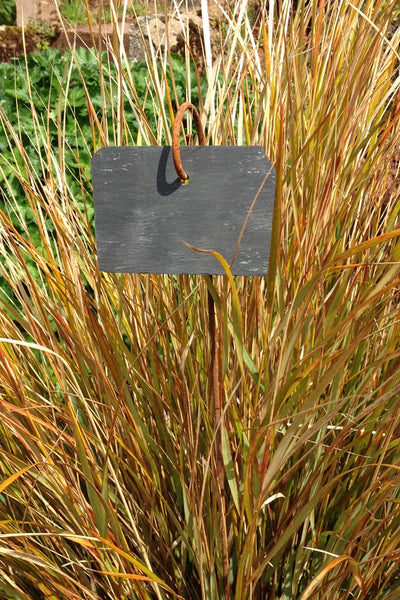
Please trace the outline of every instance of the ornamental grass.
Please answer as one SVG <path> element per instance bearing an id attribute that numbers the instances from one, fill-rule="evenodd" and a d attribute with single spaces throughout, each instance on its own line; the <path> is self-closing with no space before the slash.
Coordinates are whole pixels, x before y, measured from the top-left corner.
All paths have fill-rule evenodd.
<path id="1" fill-rule="evenodd" d="M 186 85 L 176 86 L 175 61 L 167 42 L 146 49 L 146 66 L 140 87 L 122 45 L 123 20 L 135 3 L 114 1 L 109 5 L 114 31 L 111 41 L 88 51 L 101 86 L 97 105 L 89 92 L 90 78 L 77 61 L 73 39 L 62 79 L 50 78 L 49 87 L 58 86 L 58 101 L 53 105 L 34 103 L 36 83 L 25 70 L 27 97 L 15 99 L 16 124 L 0 103 L 1 156 L 0 271 L 2 286 L 0 317 L 0 597 L 5 600 L 325 600 L 398 600 L 400 592 L 400 296 L 399 135 L 399 54 L 398 3 L 391 0 L 314 0 L 223 3 L 216 16 L 208 15 L 203 1 L 203 57 L 192 56 L 190 23 L 183 3 L 170 4 L 167 19 L 179 16 L 185 43 L 182 64 Z M 97 268 L 90 166 L 86 158 L 105 145 L 170 145 L 172 120 L 180 102 L 196 98 L 209 145 L 261 145 L 275 166 L 276 192 L 268 278 L 214 277 L 101 273 Z M 208 293 L 214 297 L 220 374 L 219 407 L 212 392 Z M 78 68 L 90 131 L 85 137 L 77 117 L 73 129 L 66 125 L 75 109 L 78 83 L 69 76 Z M 28 56 L 15 63 L 15 77 Z M 190 115 L 184 121 L 187 134 L 192 130 Z M 89 23 L 96 25 L 86 2 Z"/>

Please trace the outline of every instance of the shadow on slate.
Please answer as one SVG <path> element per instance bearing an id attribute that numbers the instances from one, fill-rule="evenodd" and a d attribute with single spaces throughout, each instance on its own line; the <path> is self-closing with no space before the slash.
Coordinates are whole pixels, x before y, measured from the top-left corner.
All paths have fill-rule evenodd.
<path id="1" fill-rule="evenodd" d="M 197 248 L 216 251 L 231 263 L 244 223 L 248 219 L 232 269 L 233 275 L 246 275 L 263 276 L 267 274 L 275 188 L 275 172 L 261 147 L 185 146 L 180 148 L 182 163 L 190 178 L 187 184 L 181 183 L 175 173 L 171 147 L 152 146 L 148 147 L 103 147 L 91 160 L 94 195 L 95 223 L 98 252 L 98 266 L 101 271 L 129 273 L 190 274 L 225 274 L 218 260 L 209 253 L 199 253 L 187 247 L 184 242 Z M 260 193 L 249 216 L 249 211 L 261 186 Z"/>

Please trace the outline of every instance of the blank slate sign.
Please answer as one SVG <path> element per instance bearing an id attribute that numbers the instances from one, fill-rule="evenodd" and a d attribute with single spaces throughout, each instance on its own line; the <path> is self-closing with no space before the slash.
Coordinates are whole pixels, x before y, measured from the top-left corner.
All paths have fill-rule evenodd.
<path id="1" fill-rule="evenodd" d="M 92 159 L 96 237 L 98 249 L 98 265 L 100 270 L 111 272 L 182 274 L 223 274 L 224 270 L 219 262 L 212 254 L 193 251 L 184 242 L 197 248 L 218 251 L 230 265 L 239 240 L 240 241 L 232 271 L 236 275 L 266 275 L 267 271 L 275 187 L 274 171 L 261 147 L 185 146 L 180 149 L 182 164 L 190 178 L 187 184 L 182 184 L 175 173 L 171 147 L 103 147 Z"/>

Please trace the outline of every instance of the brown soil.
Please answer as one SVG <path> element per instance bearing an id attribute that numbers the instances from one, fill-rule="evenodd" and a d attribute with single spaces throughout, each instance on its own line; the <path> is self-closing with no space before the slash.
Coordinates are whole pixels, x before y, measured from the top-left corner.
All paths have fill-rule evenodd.
<path id="1" fill-rule="evenodd" d="M 13 58 L 24 53 L 24 44 L 21 27 L 7 26 L 0 29 L 0 62 L 8 62 Z M 34 52 L 37 48 L 37 44 L 39 40 L 35 39 L 35 37 L 28 32 L 25 32 L 25 44 L 27 52 Z"/>

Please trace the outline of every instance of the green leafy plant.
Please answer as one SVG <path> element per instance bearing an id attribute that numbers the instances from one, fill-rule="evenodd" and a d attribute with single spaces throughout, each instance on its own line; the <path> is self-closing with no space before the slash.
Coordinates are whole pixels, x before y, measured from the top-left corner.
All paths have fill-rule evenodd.
<path id="1" fill-rule="evenodd" d="M 25 227 L 29 236 L 38 247 L 42 247 L 41 234 L 37 227 L 36 218 L 24 189 L 24 183 L 15 175 L 14 160 L 27 165 L 26 178 L 32 169 L 38 181 L 46 182 L 49 166 L 43 159 L 48 147 L 58 147 L 61 142 L 60 123 L 63 123 L 62 136 L 66 183 L 73 197 L 78 199 L 79 209 L 85 213 L 93 230 L 93 207 L 82 196 L 82 188 L 85 195 L 90 194 L 90 159 L 94 151 L 92 135 L 93 127 L 93 116 L 103 111 L 103 121 L 108 123 L 106 136 L 113 137 L 113 112 L 117 97 L 115 85 L 117 71 L 114 64 L 104 62 L 100 73 L 98 59 L 91 51 L 80 47 L 72 56 L 70 52 L 63 53 L 58 49 L 49 49 L 44 52 L 30 55 L 24 61 L 0 64 L 0 106 L 7 119 L 7 125 L 0 129 L 0 206 L 17 230 L 22 233 Z M 145 63 L 127 65 L 138 95 L 145 98 L 148 81 L 148 71 Z M 183 99 L 186 87 L 185 65 L 179 56 L 175 55 L 170 58 L 179 102 Z M 139 130 L 137 115 L 126 98 L 124 102 L 126 143 L 132 143 Z M 143 110 L 150 127 L 156 128 L 156 119 L 151 101 L 144 99 Z M 15 145 L 15 134 L 18 130 L 24 151 L 19 152 Z M 195 88 L 195 75 L 189 75 L 195 101 L 199 93 Z M 46 221 L 46 226 L 50 235 L 53 231 L 52 222 Z M 10 292 L 6 282 L 2 280 L 2 292 Z M 54 163 L 50 166 L 53 176 L 57 177 L 57 169 Z M 171 83 L 171 74 L 166 74 L 167 82 Z M 7 201 L 11 192 L 14 202 Z M 90 99 L 90 112 L 88 108 L 87 95 Z M 34 260 L 30 266 L 35 271 Z M 104 52 L 101 60 L 107 58 Z M 107 96 L 107 106 L 103 105 Z M 82 77 L 85 83 L 83 88 Z"/>
<path id="2" fill-rule="evenodd" d="M 83 23 L 87 22 L 87 13 L 86 6 L 84 2 L 80 2 L 76 0 L 63 0 L 60 4 L 60 9 L 61 13 L 67 22 L 74 24 Z"/>
<path id="3" fill-rule="evenodd" d="M 67 22 L 73 25 L 87 23 L 89 20 L 95 22 L 100 19 L 105 22 L 113 21 L 113 10 L 118 12 L 114 13 L 120 17 L 125 14 L 126 17 L 132 17 L 136 15 L 142 15 L 146 13 L 146 1 L 139 1 L 133 2 L 132 5 L 125 8 L 123 3 L 99 3 L 100 7 L 95 10 L 90 8 L 90 3 L 88 6 L 79 0 L 63 0 L 60 4 L 60 12 Z M 154 3 L 155 7 L 160 6 Z"/>
<path id="4" fill-rule="evenodd" d="M 206 71 L 207 86 L 200 86 L 188 38 L 184 63 L 177 63 L 164 47 L 158 59 L 148 50 L 146 65 L 139 78 L 124 60 L 123 48 L 114 43 L 106 55 L 93 51 L 87 59 L 96 65 L 100 84 L 92 82 L 94 67 L 85 71 L 83 55 L 71 53 L 57 77 L 60 58 L 38 98 L 35 91 L 34 69 L 25 70 L 26 85 L 15 85 L 18 120 L 6 96 L 0 109 L 1 129 L 4 131 L 1 170 L 4 208 L 0 214 L 1 274 L 9 287 L 0 311 L 0 595 L 5 599 L 396 600 L 399 589 L 399 188 L 389 184 L 397 176 L 391 166 L 398 151 L 398 33 L 390 34 L 395 4 L 366 0 L 362 5 L 299 0 L 295 13 L 291 2 L 283 3 L 279 14 L 262 10 L 260 26 L 252 25 L 241 2 L 225 16 L 227 33 Z M 95 237 L 91 225 L 92 192 L 88 157 L 105 144 L 170 144 L 172 122 L 178 103 L 197 99 L 209 144 L 261 144 L 274 163 L 277 182 L 268 278 L 218 277 L 213 280 L 192 276 L 100 274 L 95 261 Z M 208 293 L 213 294 L 220 382 L 216 395 L 212 383 Z M 56 109 L 43 90 L 59 89 Z M 184 129 L 191 134 L 190 116 Z"/>
<path id="5" fill-rule="evenodd" d="M 44 51 L 50 49 L 50 42 L 54 39 L 55 35 L 55 29 L 43 20 L 38 19 L 36 20 L 30 20 L 26 30 L 34 35 L 39 36 L 39 40 L 36 44 L 36 48 L 38 52 Z"/>
<path id="6" fill-rule="evenodd" d="M 2 0 L 0 7 L 0 25 L 14 25 L 16 20 L 16 4 L 15 0 Z"/>

